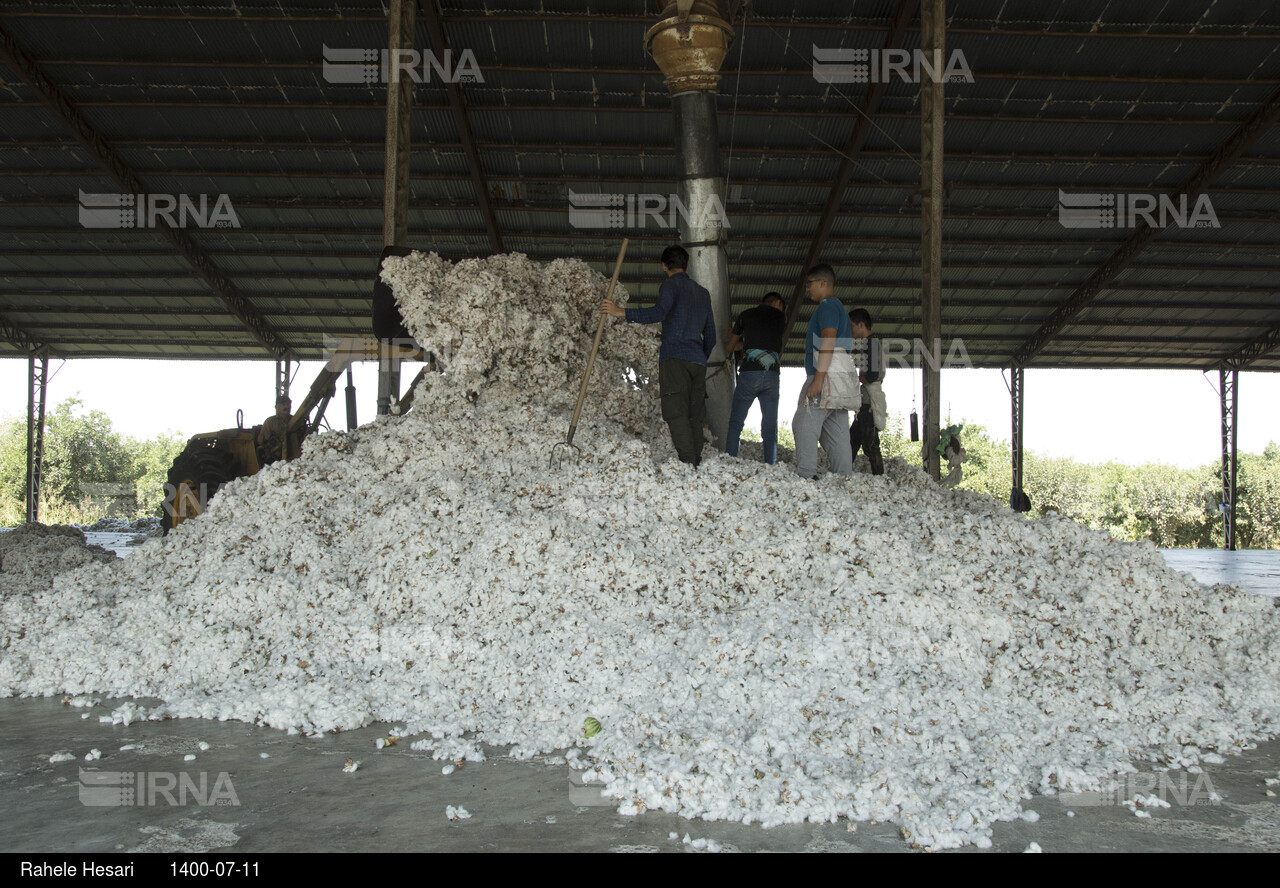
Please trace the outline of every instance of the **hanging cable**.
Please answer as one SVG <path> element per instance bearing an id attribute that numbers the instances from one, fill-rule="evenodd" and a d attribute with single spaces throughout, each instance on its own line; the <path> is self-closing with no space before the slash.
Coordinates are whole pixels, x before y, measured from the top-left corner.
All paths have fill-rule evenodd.
<path id="1" fill-rule="evenodd" d="M 58 366 L 47 378 L 45 382 L 46 387 L 67 363 L 68 362 L 64 358 Z"/>
<path id="2" fill-rule="evenodd" d="M 731 119 L 731 125 L 729 154 L 726 173 L 724 178 L 725 184 L 725 196 L 728 201 L 736 135 L 736 116 L 741 80 L 742 61 L 745 54 L 745 38 L 750 10 L 749 4 L 744 6 L 743 13 L 743 21 L 741 33 L 739 40 L 740 48 L 735 86 L 733 108 Z"/>
<path id="3" fill-rule="evenodd" d="M 878 125 L 872 117 L 866 114 L 856 102 L 832 84 L 828 84 L 836 94 L 843 98 L 863 117 L 867 120 L 868 124 L 876 130 L 906 157 L 922 168 L 921 162 L 896 141 L 884 128 Z M 761 23 L 776 34 L 786 47 L 787 51 L 795 55 L 811 65 L 813 59 L 805 59 L 803 55 L 793 48 L 790 40 L 782 35 L 766 20 Z M 858 162 L 834 148 L 844 157 L 861 166 Z"/>
<path id="4" fill-rule="evenodd" d="M 1202 370 L 1202 376 L 1218 398 L 1221 400 L 1222 396 L 1221 392 L 1213 385 L 1207 374 L 1207 370 Z"/>

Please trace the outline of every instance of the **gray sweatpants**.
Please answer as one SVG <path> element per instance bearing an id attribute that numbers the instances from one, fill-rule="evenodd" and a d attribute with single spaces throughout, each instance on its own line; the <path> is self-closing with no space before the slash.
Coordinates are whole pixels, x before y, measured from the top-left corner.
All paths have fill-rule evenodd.
<path id="1" fill-rule="evenodd" d="M 806 406 L 803 395 L 808 386 L 807 382 L 801 390 L 801 400 L 792 421 L 792 429 L 795 441 L 797 473 L 801 478 L 812 479 L 817 478 L 817 449 L 820 442 L 825 451 L 833 472 L 847 476 L 852 474 L 852 453 L 849 435 L 849 418 L 847 410 L 827 410 Z"/>

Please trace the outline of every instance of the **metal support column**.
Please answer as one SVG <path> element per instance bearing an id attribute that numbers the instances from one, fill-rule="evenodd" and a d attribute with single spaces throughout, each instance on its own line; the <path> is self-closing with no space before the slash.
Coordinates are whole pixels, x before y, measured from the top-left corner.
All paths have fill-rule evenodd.
<path id="1" fill-rule="evenodd" d="M 290 397 L 290 386 L 292 375 L 291 361 L 287 359 L 283 361 L 277 360 L 275 363 L 276 372 L 275 377 L 275 397 L 277 401 L 282 397 Z"/>
<path id="2" fill-rule="evenodd" d="M 1222 441 L 1222 469 L 1223 501 L 1221 506 L 1224 522 L 1224 550 L 1231 551 L 1236 550 L 1236 533 L 1237 451 L 1238 384 L 1239 371 L 1234 369 L 1220 368 L 1221 437 Z"/>
<path id="3" fill-rule="evenodd" d="M 1025 381 L 1023 368 L 1014 368 L 1011 374 L 1012 378 L 1010 387 L 1012 410 L 1012 431 L 1011 438 L 1012 460 L 1012 478 L 1010 504 L 1014 511 L 1026 512 L 1023 489 L 1024 443 L 1023 431 L 1024 427 L 1024 413 Z"/>
<path id="4" fill-rule="evenodd" d="M 726 356 L 724 349 L 732 320 L 729 289 L 725 215 L 725 182 L 720 173 L 718 125 L 716 106 L 720 67 L 734 35 L 729 21 L 731 4 L 725 0 L 673 0 L 663 9 L 662 20 L 647 32 L 644 43 L 665 75 L 674 115 L 678 199 L 685 209 L 680 218 L 680 241 L 690 254 L 689 277 L 709 290 L 717 333 L 717 344 L 708 362 L 707 419 L 721 451 L 725 447 L 735 377 L 721 368 Z"/>
<path id="5" fill-rule="evenodd" d="M 29 357 L 29 370 L 27 436 L 26 517 L 28 523 L 38 522 L 44 439 L 44 428 L 48 374 L 48 350 L 44 349 L 39 352 L 33 352 Z"/>
<path id="6" fill-rule="evenodd" d="M 940 456 L 937 451 L 940 425 L 941 302 L 943 178 L 943 137 L 945 34 L 945 0 L 923 0 L 921 7 L 921 42 L 924 53 L 933 62 L 937 75 L 932 77 L 922 76 L 921 89 L 922 203 L 921 252 L 922 289 L 922 341 L 933 357 L 922 369 L 924 426 L 923 435 L 923 468 L 935 481 L 940 479 Z"/>
<path id="7" fill-rule="evenodd" d="M 411 116 L 413 83 L 400 69 L 399 60 L 415 47 L 415 19 L 417 0 L 391 0 L 389 11 L 389 39 L 384 172 L 384 221 L 383 246 L 406 246 L 410 174 Z M 379 362 L 377 413 L 384 416 L 390 412 L 390 405 L 398 401 L 400 384 L 400 362 L 397 357 Z"/>
<path id="8" fill-rule="evenodd" d="M 707 421 L 716 437 L 716 447 L 721 450 L 725 448 L 735 381 L 734 374 L 722 367 L 727 355 L 724 348 L 732 321 L 729 288 L 725 230 L 719 209 L 724 207 L 725 184 L 719 170 L 719 145 L 715 92 L 684 92 L 672 97 L 676 132 L 679 199 L 687 210 L 680 222 L 681 243 L 690 254 L 689 276 L 709 290 L 716 326 L 717 344 L 708 361 L 707 400 Z"/>

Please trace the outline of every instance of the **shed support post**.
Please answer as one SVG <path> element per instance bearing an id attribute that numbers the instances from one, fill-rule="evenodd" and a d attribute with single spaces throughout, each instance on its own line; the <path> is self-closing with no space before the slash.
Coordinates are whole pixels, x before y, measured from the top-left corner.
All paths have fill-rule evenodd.
<path id="1" fill-rule="evenodd" d="M 33 352 L 29 357 L 29 375 L 27 429 L 26 519 L 29 524 L 39 521 L 39 509 L 44 439 L 44 427 L 48 374 L 48 350 L 44 349 L 39 352 Z"/>
<path id="2" fill-rule="evenodd" d="M 694 3 L 671 1 L 664 7 L 661 20 L 646 33 L 645 44 L 665 76 L 672 103 L 674 119 L 678 197 L 684 208 L 679 219 L 680 241 L 690 254 L 688 276 L 709 291 L 718 341 L 708 361 L 706 420 L 715 436 L 717 449 L 725 449 L 735 378 L 727 368 L 724 348 L 732 321 L 728 278 L 725 183 L 720 171 L 718 125 L 716 106 L 720 67 L 734 35 L 729 22 L 731 4 L 725 0 L 704 0 Z"/>
<path id="3" fill-rule="evenodd" d="M 1222 443 L 1222 489 L 1223 493 L 1221 509 L 1224 521 L 1224 550 L 1236 551 L 1236 529 L 1237 451 L 1238 385 L 1239 370 L 1220 368 L 1221 439 Z"/>
<path id="4" fill-rule="evenodd" d="M 384 174 L 384 221 L 383 246 L 407 246 L 407 217 L 409 198 L 412 93 L 414 84 L 400 69 L 399 64 L 402 54 L 415 48 L 415 19 L 417 0 L 391 0 L 389 6 L 388 81 L 387 85 Z M 378 382 L 377 415 L 389 415 L 391 405 L 399 400 L 400 376 L 400 361 L 398 357 L 378 361 Z"/>
<path id="5" fill-rule="evenodd" d="M 275 376 L 275 397 L 277 401 L 281 398 L 289 398 L 291 378 L 292 374 L 291 361 L 287 359 L 285 361 L 277 360 L 275 364 L 276 371 Z"/>
<path id="6" fill-rule="evenodd" d="M 1017 367 L 1012 370 L 1010 391 L 1011 395 L 1012 419 L 1011 447 L 1012 453 L 1012 478 L 1010 504 L 1015 511 L 1025 511 L 1023 493 L 1024 443 L 1024 411 L 1025 385 L 1024 368 Z"/>
<path id="7" fill-rule="evenodd" d="M 923 466 L 926 473 L 936 481 L 940 479 L 940 456 L 937 451 L 940 429 L 941 299 L 942 248 L 944 87 L 942 62 L 945 58 L 945 0 L 921 0 L 921 44 L 926 55 L 935 65 L 937 75 L 921 77 L 922 213 L 921 240 L 922 304 L 922 340 L 931 357 L 922 368 L 924 426 L 923 435 Z"/>

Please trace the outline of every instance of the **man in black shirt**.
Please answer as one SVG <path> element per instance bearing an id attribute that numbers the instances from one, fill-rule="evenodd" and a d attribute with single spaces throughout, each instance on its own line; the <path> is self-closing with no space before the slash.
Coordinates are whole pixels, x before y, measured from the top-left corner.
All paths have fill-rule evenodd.
<path id="1" fill-rule="evenodd" d="M 785 326 L 785 302 L 778 292 L 768 292 L 758 307 L 743 312 L 732 326 L 727 352 L 731 354 L 745 348 L 743 361 L 737 379 L 728 427 L 725 453 L 731 456 L 738 456 L 740 436 L 747 415 L 753 402 L 759 398 L 762 416 L 761 433 L 766 464 L 775 464 L 777 460 L 777 415 L 780 386 L 780 354 Z"/>
<path id="2" fill-rule="evenodd" d="M 871 337 L 872 319 L 866 309 L 853 309 L 849 314 L 855 345 L 861 347 L 861 355 L 855 354 L 855 359 L 865 364 L 865 369 L 858 375 L 862 386 L 861 406 L 850 428 L 850 439 L 853 457 L 856 458 L 860 448 L 865 451 L 870 462 L 873 475 L 884 475 L 884 465 L 879 442 L 878 433 L 885 425 L 885 402 L 881 386 L 883 378 L 883 365 L 879 340 Z"/>

